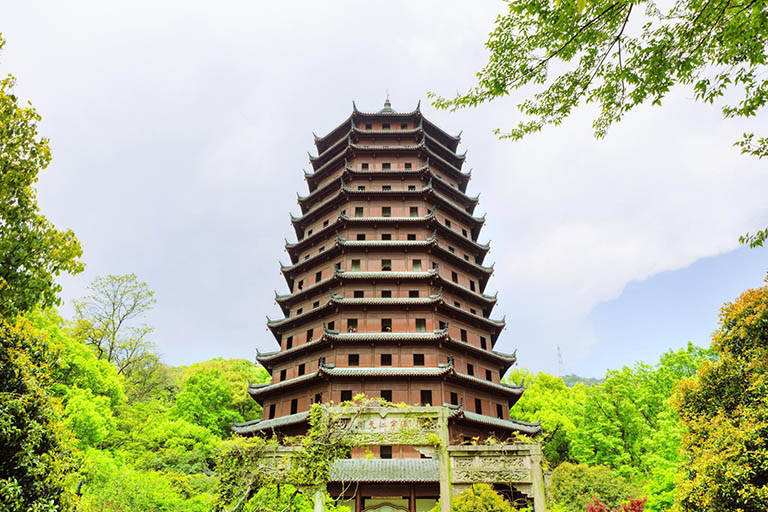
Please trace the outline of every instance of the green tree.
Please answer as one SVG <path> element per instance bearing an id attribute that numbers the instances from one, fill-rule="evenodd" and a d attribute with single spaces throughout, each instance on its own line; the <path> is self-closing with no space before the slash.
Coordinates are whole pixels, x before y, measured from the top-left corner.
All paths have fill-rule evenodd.
<path id="1" fill-rule="evenodd" d="M 46 168 L 51 160 L 51 156 L 48 140 L 38 135 L 39 114 L 29 105 L 23 107 L 13 91 L 15 80 L 10 75 L 0 81 L 0 315 L 7 316 L 32 310 L 37 304 L 43 307 L 60 303 L 57 295 L 61 288 L 54 280 L 61 272 L 76 274 L 84 268 L 79 258 L 83 252 L 72 230 L 59 231 L 40 213 L 34 186 L 38 179 L 38 173 Z M 0 34 L 0 51 L 5 43 Z"/>
<path id="2" fill-rule="evenodd" d="M 157 362 L 157 358 L 153 356 L 154 345 L 146 338 L 154 331 L 149 325 L 136 323 L 155 305 L 154 293 L 145 282 L 140 282 L 134 274 L 112 275 L 97 278 L 89 287 L 91 294 L 83 299 L 75 302 L 76 315 L 72 334 L 95 349 L 98 358 L 106 360 L 116 365 L 119 374 L 129 374 L 133 368 L 152 361 Z"/>
<path id="3" fill-rule="evenodd" d="M 587 504 L 591 504 L 597 498 L 612 509 L 619 507 L 621 504 L 638 495 L 639 491 L 628 481 L 605 466 L 591 466 L 580 464 L 563 463 L 556 468 L 552 476 L 549 490 L 551 499 L 563 512 L 583 512 Z"/>
<path id="4" fill-rule="evenodd" d="M 517 105 L 524 118 L 513 128 L 505 132 L 497 129 L 502 138 L 519 139 L 548 125 L 560 125 L 581 103 L 595 103 L 601 108 L 593 124 L 596 137 L 604 137 L 609 126 L 637 106 L 647 102 L 658 106 L 675 85 L 688 86 L 695 98 L 706 103 L 720 102 L 727 94 L 730 99 L 721 106 L 725 118 L 757 116 L 768 100 L 768 0 L 677 0 L 664 4 L 654 1 L 634 2 L 630 0 L 508 0 L 508 11 L 499 16 L 486 44 L 490 54 L 489 61 L 477 75 L 477 84 L 467 92 L 448 99 L 430 93 L 436 107 L 453 110 L 476 106 L 525 88 L 525 96 Z M 736 144 L 742 152 L 762 158 L 768 155 L 768 137 L 747 133 Z M 743 242 L 755 246 L 762 245 L 768 235 L 768 229 L 741 238 Z"/>
<path id="5" fill-rule="evenodd" d="M 586 392 L 584 384 L 577 384 L 571 388 L 567 386 L 562 379 L 542 372 L 532 377 L 529 373 L 526 377 L 518 370 L 509 373 L 508 380 L 519 383 L 526 382 L 526 390 L 522 397 L 515 405 L 512 415 L 519 419 L 532 422 L 541 421 L 543 434 L 540 440 L 543 444 L 543 451 L 547 461 L 554 467 L 565 461 L 572 461 L 572 445 L 576 436 L 580 433 L 582 424 L 584 420 L 583 407 Z"/>
<path id="6" fill-rule="evenodd" d="M 733 510 L 748 512 L 768 510 L 768 386 L 768 286 L 745 292 L 733 302 L 724 304 L 720 314 L 720 324 L 713 337 L 712 347 L 719 357 L 716 361 L 705 363 L 694 379 L 686 380 L 680 384 L 674 403 L 685 427 L 682 439 L 685 456 L 683 464 L 684 478 L 678 487 L 678 501 L 682 510 L 703 512 Z"/>
<path id="7" fill-rule="evenodd" d="M 227 359 L 217 358 L 182 368 L 182 379 L 185 380 L 200 371 L 217 371 L 221 380 L 225 381 L 229 386 L 232 398 L 231 406 L 246 421 L 261 417 L 261 407 L 247 392 L 248 384 L 270 383 L 271 377 L 264 367 L 244 359 Z"/>
<path id="8" fill-rule="evenodd" d="M 57 399 L 51 394 L 52 374 L 59 356 L 42 337 L 36 336 L 28 321 L 19 317 L 14 324 L 0 318 L 0 454 L 0 509 L 9 512 L 51 512 L 71 509 L 72 503 L 71 480 L 68 476 L 74 467 L 73 445 L 61 419 L 61 408 Z"/>
<path id="9" fill-rule="evenodd" d="M 202 426 L 223 437 L 230 435 L 233 422 L 243 420 L 242 416 L 234 409 L 232 392 L 230 387 L 217 370 L 203 370 L 192 374 L 184 383 L 182 391 L 177 395 L 175 403 L 170 412 L 172 416 L 182 418 L 196 425 Z"/>

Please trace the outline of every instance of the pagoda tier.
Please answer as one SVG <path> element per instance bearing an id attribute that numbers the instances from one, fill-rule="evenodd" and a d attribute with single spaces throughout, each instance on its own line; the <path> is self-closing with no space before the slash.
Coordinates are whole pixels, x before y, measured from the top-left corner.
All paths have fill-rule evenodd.
<path id="1" fill-rule="evenodd" d="M 506 322 L 491 317 L 498 298 L 484 292 L 494 269 L 483 262 L 491 246 L 477 241 L 486 218 L 475 215 L 478 199 L 465 192 L 471 175 L 461 170 L 467 156 L 457 153 L 459 137 L 448 134 L 423 117 L 420 110 L 398 114 L 387 101 L 381 111 L 367 114 L 354 108 L 349 118 L 324 137 L 315 137 L 317 156 L 310 155 L 312 172 L 304 174 L 310 191 L 297 197 L 301 215 L 290 217 L 298 240 L 285 243 L 290 263 L 281 267 L 289 292 L 274 294 L 284 318 L 267 320 L 267 325 L 279 346 L 274 352 L 259 352 L 256 359 L 272 374 L 272 383 L 250 386 L 247 392 L 264 407 L 264 419 L 236 426 L 235 431 L 244 434 L 273 431 L 288 435 L 306 429 L 307 413 L 313 402 L 346 402 L 361 393 L 399 403 L 450 407 L 451 437 L 460 440 L 472 436 L 505 438 L 514 432 L 537 433 L 540 425 L 510 420 L 509 411 L 524 390 L 501 382 L 505 373 L 516 361 L 516 355 L 494 350 Z"/>

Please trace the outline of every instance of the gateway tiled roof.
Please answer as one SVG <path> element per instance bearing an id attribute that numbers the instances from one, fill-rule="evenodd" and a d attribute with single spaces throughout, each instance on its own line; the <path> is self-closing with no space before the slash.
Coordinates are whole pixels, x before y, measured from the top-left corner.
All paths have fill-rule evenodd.
<path id="1" fill-rule="evenodd" d="M 529 435 L 535 435 L 541 432 L 541 426 L 540 422 L 534 423 L 511 419 L 507 420 L 475 413 L 464 409 L 463 407 L 450 404 L 443 404 L 443 406 L 452 409 L 449 418 L 454 420 L 461 419 L 494 427 L 502 428 L 506 430 L 517 431 Z"/>
<path id="2" fill-rule="evenodd" d="M 330 468 L 330 481 L 335 482 L 439 482 L 439 464 L 437 459 L 342 459 L 334 461 Z"/>
<path id="3" fill-rule="evenodd" d="M 274 428 L 278 428 L 301 423 L 307 421 L 309 415 L 308 411 L 295 414 L 267 420 L 263 420 L 259 419 L 243 423 L 237 423 L 232 427 L 232 431 L 237 434 L 246 434 L 258 432 L 268 431 Z"/>

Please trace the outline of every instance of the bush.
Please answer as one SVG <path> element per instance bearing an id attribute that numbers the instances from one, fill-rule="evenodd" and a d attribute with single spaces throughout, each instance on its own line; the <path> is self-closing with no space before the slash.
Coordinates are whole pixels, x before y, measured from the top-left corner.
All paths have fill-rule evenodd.
<path id="1" fill-rule="evenodd" d="M 518 512 L 503 496 L 493 490 L 491 486 L 487 484 L 474 484 L 468 489 L 451 500 L 451 512 Z M 440 512 L 440 503 L 439 501 L 430 512 Z"/>

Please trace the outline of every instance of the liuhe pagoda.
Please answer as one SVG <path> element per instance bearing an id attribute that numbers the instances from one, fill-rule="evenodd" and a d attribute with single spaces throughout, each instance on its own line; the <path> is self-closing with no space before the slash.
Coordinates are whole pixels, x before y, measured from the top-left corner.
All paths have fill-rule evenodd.
<path id="1" fill-rule="evenodd" d="M 498 297 L 485 292 L 494 267 L 484 264 L 489 245 L 478 240 L 486 218 L 474 215 L 479 197 L 466 194 L 471 173 L 462 171 L 465 155 L 456 152 L 461 137 L 448 134 L 423 116 L 419 107 L 408 113 L 394 111 L 388 99 L 377 113 L 354 111 L 344 122 L 323 137 L 315 137 L 317 156 L 309 156 L 313 170 L 304 174 L 309 194 L 297 197 L 302 214 L 291 218 L 297 242 L 285 242 L 290 264 L 280 266 L 289 292 L 275 297 L 284 317 L 266 322 L 280 349 L 256 356 L 273 377 L 271 383 L 249 386 L 248 392 L 263 408 L 263 418 L 232 427 L 238 435 L 295 435 L 307 431 L 309 410 L 313 403 L 342 404 L 361 394 L 395 403 L 403 403 L 443 419 L 444 451 L 430 446 L 386 444 L 355 449 L 348 460 L 336 461 L 331 469 L 329 491 L 342 494 L 354 511 L 428 511 L 438 498 L 457 493 L 475 481 L 488 481 L 512 500 L 541 507 L 538 444 L 514 445 L 515 432 L 531 436 L 540 432 L 540 425 L 511 419 L 510 411 L 524 390 L 501 381 L 505 373 L 516 361 L 516 355 L 494 349 L 506 323 L 491 316 Z M 517 457 L 504 462 L 492 446 L 504 446 Z M 397 408 L 382 411 L 379 418 L 397 415 Z M 496 445 L 485 444 L 486 439 L 498 440 Z"/>

